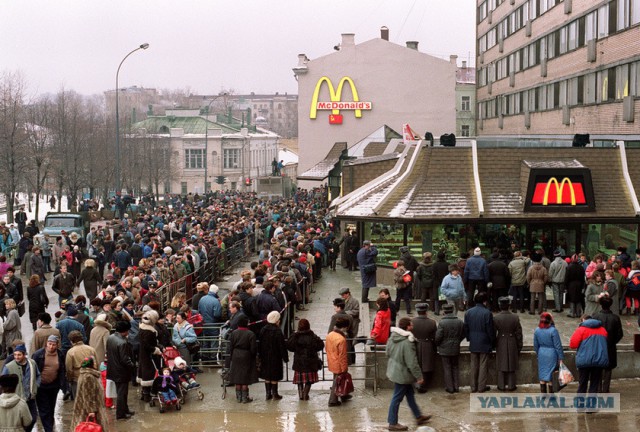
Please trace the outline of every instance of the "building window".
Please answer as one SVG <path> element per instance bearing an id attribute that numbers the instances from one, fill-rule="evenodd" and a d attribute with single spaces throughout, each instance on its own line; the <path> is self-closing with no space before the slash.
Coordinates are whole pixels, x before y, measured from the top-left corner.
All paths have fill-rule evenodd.
<path id="1" fill-rule="evenodd" d="M 596 35 L 597 29 L 597 10 L 586 15 L 585 20 L 585 41 L 589 41 L 595 39 L 596 39 L 597 33 Z"/>
<path id="2" fill-rule="evenodd" d="M 465 137 L 469 137 L 470 135 L 470 126 L 468 125 L 461 125 L 461 136 Z"/>
<path id="3" fill-rule="evenodd" d="M 235 169 L 240 167 L 240 159 L 241 149 L 223 149 L 223 169 Z"/>
<path id="4" fill-rule="evenodd" d="M 203 169 L 205 165 L 205 160 L 204 162 L 205 156 L 204 149 L 185 149 L 185 169 Z"/>
<path id="5" fill-rule="evenodd" d="M 584 104 L 591 104 L 596 102 L 596 73 L 590 73 L 585 76 L 584 95 Z"/>
<path id="6" fill-rule="evenodd" d="M 461 110 L 464 111 L 470 111 L 470 96 L 462 96 L 461 101 Z"/>
<path id="7" fill-rule="evenodd" d="M 597 23 L 598 29 L 598 38 L 600 39 L 608 36 L 609 32 L 609 6 L 608 4 L 599 8 L 598 11 Z"/>
<path id="8" fill-rule="evenodd" d="M 181 194 L 183 195 L 187 195 L 187 182 L 181 182 Z"/>

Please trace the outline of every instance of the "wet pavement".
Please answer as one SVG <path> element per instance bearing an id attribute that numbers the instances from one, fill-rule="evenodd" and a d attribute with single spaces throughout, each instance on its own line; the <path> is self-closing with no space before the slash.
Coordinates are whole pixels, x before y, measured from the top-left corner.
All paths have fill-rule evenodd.
<path id="1" fill-rule="evenodd" d="M 115 410 L 110 410 L 111 423 L 109 431 L 289 431 L 387 431 L 387 410 L 392 394 L 392 390 L 380 390 L 376 393 L 365 388 L 364 381 L 357 379 L 364 377 L 364 356 L 359 353 L 356 367 L 352 368 L 356 389 L 353 400 L 340 407 L 328 407 L 330 374 L 326 372 L 325 381 L 313 385 L 310 401 L 299 401 L 295 387 L 289 383 L 280 384 L 280 393 L 285 397 L 280 401 L 264 401 L 264 387 L 261 383 L 251 386 L 251 395 L 256 399 L 250 404 L 240 404 L 236 401 L 234 388 L 230 387 L 226 399 L 222 399 L 221 379 L 217 369 L 207 369 L 198 378 L 205 396 L 203 401 L 196 400 L 194 393 L 188 395 L 186 403 L 181 411 L 169 410 L 163 414 L 138 400 L 136 388 L 130 388 L 129 404 L 137 414 L 129 421 L 115 421 Z M 640 413 L 636 407 L 637 395 L 640 391 L 640 378 L 613 381 L 612 392 L 621 392 L 621 414 L 566 414 L 513 413 L 485 414 L 471 413 L 469 409 L 469 390 L 463 388 L 461 394 L 449 395 L 442 389 L 435 389 L 417 396 L 417 400 L 424 412 L 434 416 L 429 426 L 437 431 L 475 431 L 484 432 L 519 431 L 605 431 L 610 432 L 640 430 Z M 324 338 L 333 309 L 332 302 L 341 286 L 349 286 L 355 298 L 360 299 L 359 273 L 338 269 L 336 273 L 325 270 L 306 312 L 300 312 L 297 316 L 309 319 L 313 330 Z M 57 431 L 68 431 L 73 402 L 63 402 L 60 397 L 57 411 Z M 409 426 L 411 430 L 430 431 L 428 428 L 417 429 L 407 406 L 404 402 L 400 410 L 400 422 Z M 569 336 L 577 324 L 577 320 L 558 318 L 558 328 Z M 536 321 L 528 315 L 520 314 L 526 334 L 532 335 Z M 239 269 L 225 281 L 218 284 L 223 291 L 229 289 L 238 278 Z M 625 326 L 625 340 L 638 329 L 633 316 Z M 30 324 L 26 315 L 23 319 L 23 332 L 28 341 L 31 337 Z M 518 392 L 538 392 L 537 385 L 523 385 L 518 387 Z M 369 321 L 364 318 L 359 334 L 368 334 Z M 50 313 L 55 312 L 57 301 L 48 287 L 52 303 Z M 576 385 L 572 384 L 562 392 L 575 393 Z"/>

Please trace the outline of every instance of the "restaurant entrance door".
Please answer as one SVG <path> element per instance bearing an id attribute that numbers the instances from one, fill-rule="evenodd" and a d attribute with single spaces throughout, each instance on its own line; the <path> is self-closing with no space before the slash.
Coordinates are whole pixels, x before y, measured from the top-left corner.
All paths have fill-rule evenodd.
<path id="1" fill-rule="evenodd" d="M 553 260 L 554 251 L 559 248 L 563 250 L 563 256 L 570 256 L 580 250 L 580 235 L 581 233 L 579 224 L 530 224 L 527 228 L 527 248 L 533 251 L 541 247 L 549 259 Z"/>

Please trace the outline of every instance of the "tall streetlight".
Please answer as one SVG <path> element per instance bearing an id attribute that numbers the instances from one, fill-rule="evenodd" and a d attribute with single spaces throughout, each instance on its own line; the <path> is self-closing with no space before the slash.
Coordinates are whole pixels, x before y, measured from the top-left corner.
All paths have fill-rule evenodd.
<path id="1" fill-rule="evenodd" d="M 127 54 L 122 60 L 119 65 L 117 69 L 116 76 L 116 189 L 115 191 L 118 196 L 121 192 L 121 164 L 120 149 L 119 126 L 119 86 L 118 82 L 120 69 L 125 60 L 132 54 L 137 51 L 141 50 L 145 50 L 150 47 L 148 43 L 143 43 L 138 47 Z"/>
<path id="2" fill-rule="evenodd" d="M 211 106 L 216 100 L 222 96 L 226 96 L 228 93 L 221 93 L 213 98 L 209 103 L 206 108 L 205 134 L 205 152 L 203 161 L 204 163 L 204 193 L 206 196 L 207 190 L 208 168 L 208 128 L 209 130 L 208 123 L 209 111 Z"/>

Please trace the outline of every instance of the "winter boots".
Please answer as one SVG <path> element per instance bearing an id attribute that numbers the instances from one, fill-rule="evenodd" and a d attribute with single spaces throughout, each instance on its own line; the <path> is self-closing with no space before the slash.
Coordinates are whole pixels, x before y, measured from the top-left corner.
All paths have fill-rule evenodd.
<path id="1" fill-rule="evenodd" d="M 278 383 L 272 383 L 271 386 L 272 393 L 271 393 L 274 400 L 281 400 L 282 398 L 282 396 L 278 394 Z"/>
<path id="2" fill-rule="evenodd" d="M 249 391 L 248 389 L 246 390 L 242 390 L 241 393 L 241 402 L 247 404 L 245 403 L 249 403 L 253 401 L 253 399 L 249 397 Z"/>

